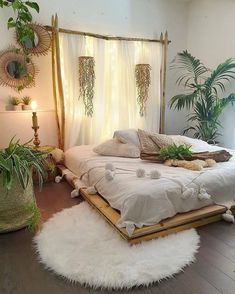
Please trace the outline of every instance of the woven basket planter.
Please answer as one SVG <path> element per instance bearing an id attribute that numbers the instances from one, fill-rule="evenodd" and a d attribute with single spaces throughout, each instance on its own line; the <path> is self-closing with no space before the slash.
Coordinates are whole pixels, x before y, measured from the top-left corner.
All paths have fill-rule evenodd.
<path id="1" fill-rule="evenodd" d="M 32 181 L 31 179 L 25 191 L 21 186 L 16 178 L 13 179 L 12 188 L 8 191 L 2 187 L 2 178 L 0 174 L 0 233 L 14 231 L 27 226 L 33 215 L 32 210 L 29 209 L 30 205 L 35 205 L 35 200 Z"/>

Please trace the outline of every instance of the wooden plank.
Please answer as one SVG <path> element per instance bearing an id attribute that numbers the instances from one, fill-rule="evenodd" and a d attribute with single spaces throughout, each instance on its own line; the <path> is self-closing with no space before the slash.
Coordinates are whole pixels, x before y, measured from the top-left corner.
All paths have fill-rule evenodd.
<path id="1" fill-rule="evenodd" d="M 86 192 L 86 189 L 81 189 L 80 192 L 84 199 L 96 209 L 100 214 L 104 216 L 109 223 L 120 233 L 122 237 L 132 244 L 135 244 L 142 241 L 151 240 L 151 239 L 161 237 L 184 230 L 197 227 L 221 220 L 223 214 L 226 210 L 223 206 L 217 205 L 212 205 L 193 211 L 185 213 L 179 214 L 171 218 L 165 220 L 155 225 L 149 226 L 145 226 L 142 228 L 136 229 L 131 237 L 128 236 L 126 229 L 117 227 L 116 224 L 120 217 L 120 213 L 112 208 L 102 197 L 97 194 L 95 195 L 91 195 Z M 235 203 L 232 207 L 235 208 Z"/>
<path id="2" fill-rule="evenodd" d="M 153 239 L 161 237 L 164 237 L 171 234 L 177 233 L 181 231 L 187 230 L 193 228 L 199 227 L 205 225 L 221 220 L 221 214 L 220 214 L 218 215 L 217 215 L 201 219 L 181 225 L 171 228 L 167 228 L 161 231 L 156 232 L 151 234 L 143 235 L 136 238 L 130 238 L 128 241 L 132 244 L 136 244 L 143 241 L 147 241 Z"/>

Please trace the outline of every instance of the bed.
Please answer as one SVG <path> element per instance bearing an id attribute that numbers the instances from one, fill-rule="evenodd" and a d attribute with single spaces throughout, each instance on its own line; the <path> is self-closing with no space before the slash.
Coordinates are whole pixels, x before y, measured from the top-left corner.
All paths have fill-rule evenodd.
<path id="1" fill-rule="evenodd" d="M 87 145 L 74 147 L 65 152 L 64 166 L 60 166 L 61 172 L 65 174 L 69 182 L 77 189 L 87 202 L 91 204 L 127 241 L 133 244 L 193 227 L 199 226 L 220 220 L 225 212 L 229 209 L 234 210 L 235 206 L 233 199 L 235 188 L 235 151 L 229 150 L 233 156 L 229 162 L 219 163 L 212 167 L 197 171 L 192 171 L 182 168 L 169 167 L 162 164 L 144 161 L 138 158 L 130 158 L 106 156 L 102 156 L 93 152 L 94 146 Z M 107 179 L 105 175 L 106 166 L 111 163 L 115 168 L 112 179 Z M 138 178 L 135 171 L 140 168 L 145 169 L 146 177 Z M 161 175 L 158 179 L 151 178 L 151 171 L 157 169 Z M 90 193 L 88 187 L 95 187 L 97 194 Z M 221 148 L 214 146 L 208 146 L 211 152 Z M 183 196 L 190 188 L 193 193 L 187 197 Z M 211 197 L 199 197 L 203 191 Z M 205 145 L 197 146 L 197 151 L 202 151 Z"/>

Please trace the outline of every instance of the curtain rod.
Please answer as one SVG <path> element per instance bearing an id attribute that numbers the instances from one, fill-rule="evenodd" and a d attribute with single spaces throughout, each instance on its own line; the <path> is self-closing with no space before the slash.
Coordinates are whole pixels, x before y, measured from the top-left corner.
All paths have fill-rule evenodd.
<path id="1" fill-rule="evenodd" d="M 107 40 L 132 41 L 138 41 L 151 42 L 155 42 L 162 43 L 162 40 L 156 39 L 135 38 L 122 37 L 112 36 L 107 36 L 91 33 L 72 30 L 61 28 L 59 28 L 59 32 L 70 34 L 82 35 L 83 36 L 88 36 L 97 38 Z M 45 27 L 48 31 L 52 31 L 53 30 L 52 26 L 45 26 Z M 168 40 L 168 44 L 172 41 Z"/>

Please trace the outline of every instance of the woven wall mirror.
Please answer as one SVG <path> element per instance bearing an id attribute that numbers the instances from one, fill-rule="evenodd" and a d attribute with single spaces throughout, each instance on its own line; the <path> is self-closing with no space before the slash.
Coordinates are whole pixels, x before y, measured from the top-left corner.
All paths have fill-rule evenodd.
<path id="1" fill-rule="evenodd" d="M 40 55 L 46 55 L 51 46 L 51 36 L 49 32 L 42 26 L 34 23 L 31 23 L 29 26 L 31 27 L 34 33 L 34 40 L 30 40 L 30 39 L 26 41 L 25 42 L 23 46 L 26 50 L 27 48 L 28 53 L 39 56 Z M 21 44 L 20 44 L 21 46 L 23 45 Z"/>
<path id="2" fill-rule="evenodd" d="M 36 68 L 31 60 L 27 63 L 25 63 L 25 56 L 21 53 L 17 53 L 16 48 L 12 47 L 14 48 L 9 49 L 0 53 L 0 85 L 5 86 L 10 86 L 16 90 L 20 90 L 24 88 L 34 86 L 34 82 L 36 73 Z"/>

